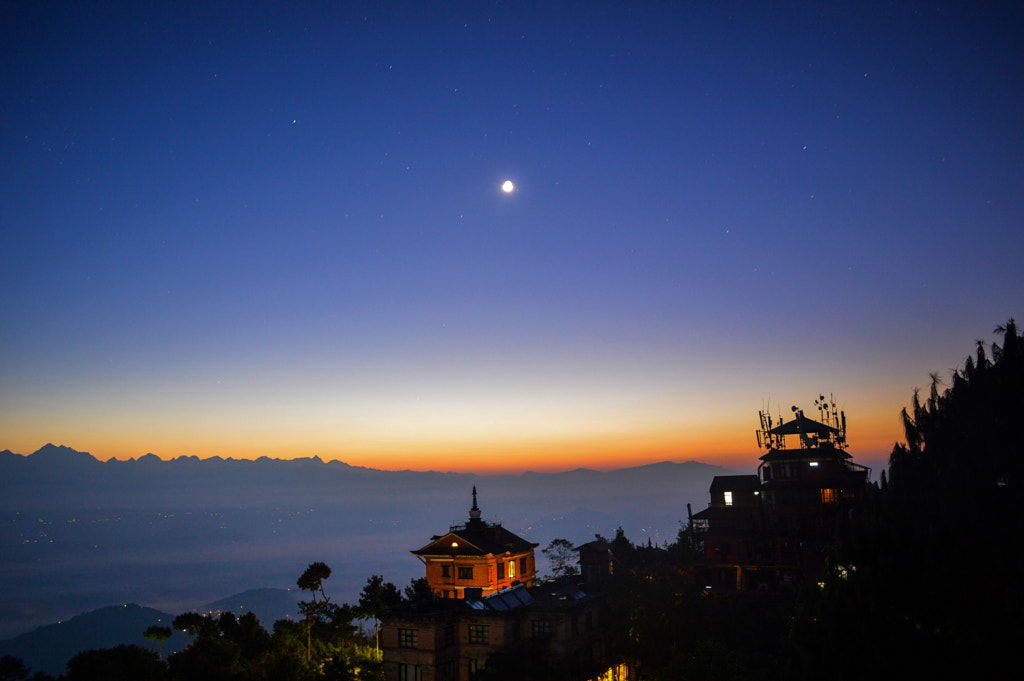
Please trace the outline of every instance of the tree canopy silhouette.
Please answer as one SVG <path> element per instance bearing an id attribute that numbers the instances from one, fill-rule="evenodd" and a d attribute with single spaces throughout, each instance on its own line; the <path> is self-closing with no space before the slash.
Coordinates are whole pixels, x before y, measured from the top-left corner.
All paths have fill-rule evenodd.
<path id="1" fill-rule="evenodd" d="M 996 329 L 1003 344 L 992 344 L 988 352 L 982 342 L 953 374 L 945 391 L 934 374 L 926 400 L 916 391 L 901 415 L 906 441 L 893 447 L 887 475 L 867 496 L 864 521 L 841 525 L 829 579 L 820 594 L 807 594 L 794 621 L 792 641 L 796 649 L 794 676 L 816 677 L 825 669 L 842 669 L 839 678 L 861 678 L 884 667 L 893 673 L 912 673 L 916 676 L 968 673 L 984 660 L 987 667 L 998 668 L 997 659 L 1007 660 L 1024 631 L 1018 614 L 1024 602 L 1024 550 L 1020 541 L 1024 527 L 1021 415 L 1024 411 L 1024 344 L 1013 319 Z"/>
<path id="2" fill-rule="evenodd" d="M 311 601 L 300 601 L 300 611 L 305 615 L 307 646 L 307 662 L 311 656 L 311 636 L 314 617 L 325 610 L 329 604 L 329 599 L 324 590 L 323 581 L 331 576 L 331 568 L 324 563 L 319 561 L 310 564 L 297 580 L 297 585 L 300 589 L 311 593 Z"/>
<path id="3" fill-rule="evenodd" d="M 172 638 L 172 631 L 170 627 L 154 625 L 147 628 L 143 633 L 144 638 L 158 643 L 158 660 L 163 661 L 162 649 L 163 643 Z"/>
<path id="4" fill-rule="evenodd" d="M 554 538 L 542 552 L 548 559 L 550 563 L 551 571 L 553 577 L 571 576 L 579 573 L 576 563 L 578 554 L 571 541 L 561 538 Z"/>

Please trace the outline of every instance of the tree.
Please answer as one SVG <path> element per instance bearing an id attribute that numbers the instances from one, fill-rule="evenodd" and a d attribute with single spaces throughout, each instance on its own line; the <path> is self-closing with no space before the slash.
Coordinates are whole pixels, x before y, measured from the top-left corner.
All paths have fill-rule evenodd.
<path id="1" fill-rule="evenodd" d="M 1018 612 L 1024 601 L 1024 548 L 1018 538 L 1024 533 L 1024 463 L 1019 422 L 1024 409 L 1024 343 L 1013 320 L 995 330 L 1003 336 L 1002 346 L 993 343 L 989 353 L 982 342 L 951 377 L 947 389 L 935 374 L 926 399 L 915 390 L 909 407 L 901 411 L 905 441 L 894 446 L 884 484 L 867 490 L 863 520 L 841 523 L 824 590 L 805 593 L 793 623 L 794 668 L 791 675 L 813 678 L 840 668 L 847 678 L 862 678 L 884 667 L 892 675 L 956 677 L 972 674 L 979 660 L 993 669 L 1013 665 L 1012 652 L 1024 633 Z"/>
<path id="2" fill-rule="evenodd" d="M 182 631 L 188 636 L 188 645 L 191 645 L 193 637 L 204 623 L 207 618 L 195 612 L 187 612 L 178 615 L 172 622 L 172 627 L 177 630 Z"/>
<path id="3" fill-rule="evenodd" d="M 379 649 L 379 630 L 378 615 L 388 609 L 399 607 L 402 603 L 402 596 L 397 587 L 392 582 L 385 582 L 381 575 L 372 575 L 367 581 L 360 595 L 358 605 L 356 610 L 359 615 L 366 618 L 373 617 L 374 621 L 376 645 Z"/>
<path id="4" fill-rule="evenodd" d="M 548 558 L 551 568 L 552 576 L 556 578 L 579 574 L 577 566 L 578 558 L 576 551 L 572 543 L 565 539 L 557 538 L 552 540 L 546 548 L 542 549 L 542 553 Z"/>
<path id="5" fill-rule="evenodd" d="M 29 677 L 29 670 L 21 659 L 10 655 L 3 655 L 0 659 L 0 681 L 21 681 Z"/>
<path id="6" fill-rule="evenodd" d="M 68 681 L 108 681 L 112 679 L 131 679 L 135 681 L 161 681 L 167 678 L 166 666 L 155 658 L 153 652 L 137 645 L 120 645 L 112 648 L 89 650 L 78 653 L 67 662 L 68 673 L 64 678 Z"/>
<path id="7" fill-rule="evenodd" d="M 158 659 L 162 662 L 162 647 L 165 642 L 170 639 L 172 635 L 172 631 L 169 627 L 165 627 L 157 625 L 153 625 L 145 630 L 143 633 L 144 638 L 151 641 L 157 642 L 159 647 L 158 652 Z"/>
<path id="8" fill-rule="evenodd" d="M 424 577 L 412 579 L 404 591 L 406 603 L 411 604 L 426 602 L 433 599 L 434 595 L 430 588 L 428 580 Z"/>
<path id="9" fill-rule="evenodd" d="M 293 680 L 307 678 L 310 665 L 305 661 L 306 653 L 304 646 L 306 632 L 304 623 L 286 619 L 276 620 L 273 626 L 272 639 L 272 655 L 266 666 L 266 679 L 288 679 Z"/>
<path id="10" fill-rule="evenodd" d="M 311 601 L 300 601 L 300 611 L 305 615 L 307 646 L 307 661 L 311 660 L 311 636 L 314 617 L 325 609 L 329 603 L 329 598 L 326 594 L 323 587 L 323 581 L 331 576 L 331 568 L 322 562 L 314 562 L 307 567 L 297 581 L 297 585 L 300 589 L 311 592 Z"/>
<path id="11" fill-rule="evenodd" d="M 326 681 L 384 681 L 383 665 L 379 657 L 372 648 L 358 647 L 350 647 L 340 652 L 324 663 L 321 670 L 322 678 Z"/>

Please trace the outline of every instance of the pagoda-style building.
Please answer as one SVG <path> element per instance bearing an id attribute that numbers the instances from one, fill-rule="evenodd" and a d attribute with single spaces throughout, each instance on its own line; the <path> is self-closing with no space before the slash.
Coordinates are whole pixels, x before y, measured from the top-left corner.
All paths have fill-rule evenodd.
<path id="1" fill-rule="evenodd" d="M 593 583 L 584 576 L 545 581 L 537 580 L 534 562 L 535 545 L 504 529 L 500 524 L 482 521 L 475 486 L 468 523 L 450 527 L 446 534 L 433 537 L 425 547 L 411 552 L 425 564 L 427 581 L 435 597 L 418 600 L 382 613 L 379 639 L 385 681 L 470 681 L 488 677 L 487 665 L 496 657 L 521 663 L 525 671 L 519 678 L 544 678 L 571 681 L 604 681 L 631 678 L 624 664 L 613 665 L 604 642 L 606 612 L 601 584 L 607 576 L 610 562 L 610 546 L 598 540 L 579 548 L 584 575 L 593 574 Z M 493 671 L 501 676 L 500 666 Z"/>
<path id="2" fill-rule="evenodd" d="M 728 590 L 770 590 L 794 586 L 801 581 L 819 581 L 840 518 L 860 512 L 870 469 L 852 462 L 847 449 L 845 414 L 837 410 L 834 402 L 822 396 L 814 402 L 819 412 L 819 421 L 806 417 L 801 409 L 792 406 L 793 419 L 775 424 L 770 414 L 760 413 L 761 427 L 757 432 L 758 446 L 765 449 L 757 475 L 715 476 L 711 488 L 711 502 L 706 510 L 692 516 L 691 527 L 703 543 L 708 569 L 708 586 Z"/>
<path id="3" fill-rule="evenodd" d="M 519 584 L 530 586 L 536 578 L 534 551 L 538 544 L 529 542 L 502 527 L 500 523 L 488 523 L 481 519 L 481 512 L 477 505 L 477 490 L 473 486 L 473 503 L 467 524 L 451 526 L 446 534 L 434 536 L 426 546 L 411 552 L 425 564 L 427 583 L 438 598 L 464 599 L 468 588 L 478 597 L 487 595 Z"/>

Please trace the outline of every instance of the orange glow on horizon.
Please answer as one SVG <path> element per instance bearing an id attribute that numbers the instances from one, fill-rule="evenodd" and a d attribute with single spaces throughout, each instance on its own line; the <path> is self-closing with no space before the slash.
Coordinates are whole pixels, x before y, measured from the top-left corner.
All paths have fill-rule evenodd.
<path id="1" fill-rule="evenodd" d="M 569 396 L 526 410 L 523 402 L 481 401 L 474 409 L 469 398 L 420 410 L 385 406 L 361 412 L 308 401 L 287 409 L 238 405 L 217 412 L 165 411 L 125 412 L 116 408 L 83 410 L 54 419 L 51 414 L 12 410 L 0 419 L 0 430 L 9 437 L 1 445 L 21 454 L 30 454 L 48 442 L 91 453 L 95 458 L 127 460 L 152 453 L 165 461 L 184 456 L 254 459 L 261 457 L 284 459 L 317 457 L 364 468 L 486 474 L 565 471 L 580 468 L 610 470 L 668 461 L 697 461 L 743 472 L 754 472 L 764 451 L 756 447 L 757 403 L 737 410 L 720 394 L 703 402 L 667 399 L 642 401 L 637 406 L 615 403 L 573 407 Z M 881 392 L 858 392 L 841 405 L 849 419 L 849 451 L 855 462 L 871 467 L 877 476 L 896 441 L 903 441 L 898 418 L 904 395 Z"/>
<path id="2" fill-rule="evenodd" d="M 677 430 L 655 433 L 623 433 L 584 437 L 560 437 L 489 440 L 482 437 L 428 441 L 416 444 L 406 441 L 384 441 L 355 443 L 345 447 L 331 446 L 312 441 L 256 443 L 224 438 L 185 444 L 165 437 L 143 452 L 125 438 L 113 442 L 91 437 L 50 441 L 90 453 L 99 460 L 128 460 L 152 453 L 165 461 L 184 456 L 213 457 L 254 460 L 261 457 L 287 460 L 317 456 L 324 461 L 340 461 L 352 466 L 388 470 L 404 470 L 486 474 L 516 474 L 526 472 L 558 472 L 582 468 L 604 471 L 668 461 L 680 462 L 695 461 L 741 471 L 754 471 L 764 450 L 758 449 L 753 427 L 723 425 L 709 433 L 681 433 Z M 894 418 L 876 418 L 860 423 L 850 435 L 850 452 L 856 462 L 878 469 L 899 437 Z M 42 442 L 25 447 L 20 453 L 29 454 L 46 443 Z"/>

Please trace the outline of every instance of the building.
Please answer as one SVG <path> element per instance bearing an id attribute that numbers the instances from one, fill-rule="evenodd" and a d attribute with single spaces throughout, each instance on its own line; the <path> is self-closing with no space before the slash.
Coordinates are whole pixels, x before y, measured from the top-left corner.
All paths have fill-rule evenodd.
<path id="1" fill-rule="evenodd" d="M 757 475 L 715 476 L 711 486 L 709 507 L 691 518 L 691 528 L 703 545 L 710 587 L 727 590 L 771 590 L 793 587 L 802 581 L 819 582 L 839 519 L 860 512 L 870 469 L 852 462 L 847 447 L 845 414 L 836 410 L 835 403 L 821 396 L 816 402 L 820 420 L 807 419 L 802 410 L 792 407 L 793 419 L 775 425 L 771 416 L 761 412 L 761 429 L 757 431 L 759 446 L 768 450 L 760 459 Z M 787 446 L 796 440 L 798 447 Z"/>
<path id="2" fill-rule="evenodd" d="M 739 475 L 735 476 L 714 476 L 710 491 L 711 500 L 708 508 L 693 517 L 693 526 L 702 537 L 710 575 L 707 583 L 712 587 L 743 590 L 752 586 L 751 581 L 759 583 L 756 577 L 760 566 L 765 564 L 768 553 L 764 536 L 764 523 L 762 503 L 760 495 L 761 484 L 758 475 Z"/>
<path id="3" fill-rule="evenodd" d="M 463 526 L 452 526 L 446 534 L 434 536 L 425 547 L 411 552 L 424 563 L 427 579 L 435 598 L 382 613 L 380 635 L 386 681 L 468 681 L 490 661 L 499 660 L 504 678 L 542 674 L 574 681 L 625 676 L 619 669 L 609 670 L 599 640 L 603 599 L 600 587 L 580 579 L 537 583 L 533 553 L 536 546 L 499 526 L 482 521 L 474 486 L 469 521 Z M 592 542 L 579 548 L 594 564 L 589 572 L 597 576 L 609 569 L 609 547 Z"/>
<path id="4" fill-rule="evenodd" d="M 612 573 L 612 564 L 611 547 L 609 543 L 601 539 L 597 539 L 576 547 L 579 554 L 580 575 L 585 583 L 601 587 Z"/>
<path id="5" fill-rule="evenodd" d="M 578 584 L 566 580 L 560 583 L 553 582 L 528 588 L 521 584 L 484 596 L 471 587 L 463 599 L 439 599 L 390 611 L 382 617 L 380 637 L 386 681 L 467 681 L 498 655 L 505 673 L 515 676 L 517 671 L 537 667 L 569 681 L 599 678 L 608 666 L 602 660 L 598 630 L 601 614 L 601 599 Z"/>
<path id="6" fill-rule="evenodd" d="M 477 505 L 477 490 L 473 486 L 473 503 L 466 525 L 451 526 L 446 534 L 434 536 L 428 544 L 411 552 L 424 563 L 427 581 L 433 593 L 440 598 L 464 599 L 466 589 L 475 589 L 485 596 L 518 584 L 530 586 L 536 578 L 534 551 L 538 544 L 526 541 L 496 523 L 487 523 L 481 519 L 481 512 Z"/>

